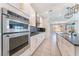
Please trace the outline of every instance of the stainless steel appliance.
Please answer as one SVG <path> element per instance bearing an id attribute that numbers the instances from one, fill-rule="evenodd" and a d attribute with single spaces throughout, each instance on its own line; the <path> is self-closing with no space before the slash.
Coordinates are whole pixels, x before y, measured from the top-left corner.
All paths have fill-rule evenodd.
<path id="1" fill-rule="evenodd" d="M 19 55 L 29 47 L 29 39 L 30 35 L 29 28 L 29 19 L 26 18 L 15 13 L 5 9 L 2 9 L 2 43 L 3 41 L 2 46 L 2 55 L 5 56 L 12 55 L 16 54 L 14 55 Z"/>
<path id="2" fill-rule="evenodd" d="M 29 40 L 28 39 L 29 39 L 29 35 L 28 34 L 29 34 L 29 32 L 22 32 L 22 33 L 9 33 L 9 34 L 3 34 L 3 54 L 4 56 L 13 55 L 13 54 L 19 55 L 24 52 L 24 51 L 27 50 L 27 48 L 29 47 Z M 21 49 L 23 49 L 22 51 Z M 17 53 L 19 51 L 19 53 Z M 20 51 L 21 50 L 21 51 Z"/>
<path id="3" fill-rule="evenodd" d="M 29 30 L 29 19 L 26 18 L 17 14 L 5 9 L 1 9 L 3 10 L 2 18 L 3 16 L 3 33 L 10 32 L 17 32 Z"/>

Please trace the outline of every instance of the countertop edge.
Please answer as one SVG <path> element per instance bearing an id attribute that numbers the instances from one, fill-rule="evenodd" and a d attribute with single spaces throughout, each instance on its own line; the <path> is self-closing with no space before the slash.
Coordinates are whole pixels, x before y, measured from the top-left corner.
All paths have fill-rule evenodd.
<path id="1" fill-rule="evenodd" d="M 79 44 L 75 44 L 70 41 L 66 38 L 65 38 L 59 34 L 57 33 L 55 34 L 59 35 L 69 42 L 75 46 L 79 46 Z"/>
<path id="2" fill-rule="evenodd" d="M 38 35 L 42 33 L 46 33 L 44 32 L 40 32 L 36 34 L 35 34 L 29 37 L 32 37 Z"/>

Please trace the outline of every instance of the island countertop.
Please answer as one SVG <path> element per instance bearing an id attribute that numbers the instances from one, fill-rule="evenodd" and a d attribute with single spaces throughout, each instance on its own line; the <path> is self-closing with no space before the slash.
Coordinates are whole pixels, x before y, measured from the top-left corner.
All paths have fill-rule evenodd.
<path id="1" fill-rule="evenodd" d="M 72 44 L 76 46 L 79 46 L 79 37 L 78 36 L 74 37 L 71 37 L 71 35 L 69 35 L 66 33 L 57 33 L 57 35 L 59 35 L 65 39 Z"/>

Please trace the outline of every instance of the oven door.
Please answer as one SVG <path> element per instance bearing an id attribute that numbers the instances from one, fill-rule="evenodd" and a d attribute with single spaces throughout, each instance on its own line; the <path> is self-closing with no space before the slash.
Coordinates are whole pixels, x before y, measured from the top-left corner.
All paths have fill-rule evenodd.
<path id="1" fill-rule="evenodd" d="M 22 33 L 9 33 L 9 34 L 5 34 L 3 35 L 3 56 L 9 56 L 9 55 L 12 55 L 18 52 L 19 50 L 21 53 L 17 54 L 20 55 L 20 54 L 23 53 L 24 50 L 26 50 L 27 48 L 25 48 L 26 47 L 28 46 L 29 47 L 29 32 L 22 32 Z M 22 48 L 23 50 L 21 50 Z M 24 49 L 23 48 L 24 48 Z M 21 50 L 21 51 L 20 50 Z"/>

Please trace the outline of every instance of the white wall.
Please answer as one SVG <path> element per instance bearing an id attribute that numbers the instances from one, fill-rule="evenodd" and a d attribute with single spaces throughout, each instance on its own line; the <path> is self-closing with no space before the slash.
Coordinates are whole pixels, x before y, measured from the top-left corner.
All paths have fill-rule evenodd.
<path id="1" fill-rule="evenodd" d="M 21 13 L 20 14 L 27 17 L 29 17 L 30 21 L 30 25 L 35 26 L 36 25 L 35 22 L 36 24 L 35 19 L 35 11 L 31 6 L 29 3 L 11 3 L 9 4 L 24 12 L 26 14 L 24 15 Z M 19 13 L 18 10 L 17 12 Z"/>

